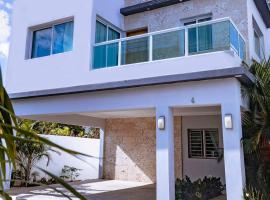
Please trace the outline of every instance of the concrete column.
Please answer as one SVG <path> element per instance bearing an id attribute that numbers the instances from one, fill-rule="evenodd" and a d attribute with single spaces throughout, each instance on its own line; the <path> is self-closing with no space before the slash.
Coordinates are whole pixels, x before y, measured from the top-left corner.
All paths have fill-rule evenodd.
<path id="1" fill-rule="evenodd" d="M 245 170 L 243 150 L 242 142 L 241 141 L 242 137 L 242 133 L 241 112 L 240 103 L 236 100 L 235 102 L 231 103 L 222 104 L 221 108 L 222 112 L 223 133 L 224 149 L 224 154 L 225 172 L 226 182 L 227 200 L 243 200 L 243 189 L 245 186 Z M 226 114 L 232 114 L 233 124 L 233 129 L 226 129 L 225 126 L 224 118 Z"/>
<path id="2" fill-rule="evenodd" d="M 100 128 L 100 142 L 99 157 L 99 178 L 102 179 L 103 179 L 103 168 L 104 152 L 104 146 L 105 132 L 105 128 Z"/>
<path id="3" fill-rule="evenodd" d="M 157 193 L 157 200 L 175 200 L 175 185 L 174 164 L 174 133 L 173 116 L 172 109 L 167 106 L 161 106 L 156 108 L 156 159 Z M 165 116 L 165 130 L 159 130 L 157 122 L 160 116 Z"/>

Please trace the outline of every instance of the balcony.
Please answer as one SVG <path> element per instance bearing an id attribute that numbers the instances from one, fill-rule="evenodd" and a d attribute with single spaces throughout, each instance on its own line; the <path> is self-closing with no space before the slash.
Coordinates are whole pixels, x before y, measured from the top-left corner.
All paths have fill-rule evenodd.
<path id="1" fill-rule="evenodd" d="M 99 43 L 94 45 L 93 58 L 93 69 L 96 69 L 108 67 L 113 67 L 131 64 L 151 62 L 161 60 L 195 55 L 221 51 L 233 50 L 242 60 L 246 60 L 246 44 L 244 38 L 233 22 L 230 18 L 224 18 L 222 19 L 214 20 L 197 24 L 165 30 L 150 33 L 142 35 Z"/>

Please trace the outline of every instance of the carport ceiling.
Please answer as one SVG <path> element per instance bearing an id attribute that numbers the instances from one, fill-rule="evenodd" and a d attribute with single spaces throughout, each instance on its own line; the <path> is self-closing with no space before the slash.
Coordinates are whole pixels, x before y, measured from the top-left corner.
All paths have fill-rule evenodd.
<path id="1" fill-rule="evenodd" d="M 107 119 L 112 118 L 128 118 L 147 117 L 155 117 L 155 109 L 140 109 L 136 110 L 131 110 L 111 111 L 102 112 L 86 113 L 77 113 L 77 114 L 85 116 L 91 116 L 91 117 Z M 175 116 L 184 116 L 203 115 L 219 115 L 220 113 L 220 107 L 218 106 L 210 106 L 208 107 L 196 107 L 174 108 L 173 111 Z"/>

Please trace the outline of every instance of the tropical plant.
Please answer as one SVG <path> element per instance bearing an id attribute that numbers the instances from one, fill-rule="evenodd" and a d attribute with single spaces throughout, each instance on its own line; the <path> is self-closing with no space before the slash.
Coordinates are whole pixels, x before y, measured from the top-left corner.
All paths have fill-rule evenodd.
<path id="1" fill-rule="evenodd" d="M 22 176 L 21 179 L 24 180 L 25 185 L 27 186 L 31 179 L 32 171 L 33 167 L 35 167 L 38 161 L 42 159 L 46 159 L 47 161 L 46 165 L 48 166 L 50 160 L 49 147 L 46 145 L 42 143 L 35 143 L 22 140 L 17 140 L 15 142 L 17 154 L 15 160 L 16 160 L 16 164 L 21 172 L 22 172 Z M 33 128 L 34 124 L 29 120 L 24 120 L 19 122 L 19 127 L 24 130 L 27 131 L 35 133 L 34 129 Z M 17 137 L 20 137 L 24 139 L 31 139 L 31 138 L 23 136 L 17 133 Z"/>
<path id="2" fill-rule="evenodd" d="M 3 85 L 1 74 L 0 71 L 0 136 L 1 140 L 0 145 L 0 171 L 1 169 L 0 178 L 0 196 L 4 199 L 8 200 L 12 200 L 8 193 L 5 190 L 5 182 L 11 181 L 7 174 L 7 168 L 12 168 L 16 171 L 17 167 L 16 162 L 17 153 L 16 142 L 20 141 L 23 142 L 29 142 L 37 144 L 42 144 L 59 149 L 63 151 L 71 154 L 75 156 L 82 155 L 88 156 L 75 151 L 64 148 L 37 134 L 33 132 L 21 129 L 18 123 L 18 119 L 15 115 L 12 103 Z M 86 198 L 79 193 L 72 187 L 67 183 L 60 178 L 49 172 L 41 168 L 38 168 L 43 172 L 54 179 L 73 194 L 80 199 L 85 200 Z M 57 189 L 53 189 L 69 199 L 71 199 L 68 195 Z"/>
<path id="3" fill-rule="evenodd" d="M 100 132 L 99 128 L 87 128 L 82 126 L 74 125 L 63 124 L 59 123 L 51 122 L 38 121 L 30 120 L 26 120 L 31 122 L 33 125 L 32 129 L 38 133 L 39 134 L 44 134 L 53 135 L 64 136 L 83 137 L 99 139 L 100 133 Z"/>
<path id="4" fill-rule="evenodd" d="M 269 164 L 266 162 L 264 154 L 263 154 L 266 148 L 269 148 L 270 140 L 270 59 L 260 63 L 255 61 L 253 63 L 249 68 L 250 72 L 255 76 L 254 84 L 245 87 L 243 90 L 244 97 L 249 100 L 250 108 L 249 112 L 243 113 L 243 129 L 244 135 L 243 142 L 244 146 L 246 167 L 247 183 L 255 190 L 262 193 L 264 199 L 270 199 L 270 181 Z"/>
<path id="5" fill-rule="evenodd" d="M 220 196 L 225 189 L 225 187 L 221 182 L 220 178 L 210 177 L 204 177 L 204 179 L 199 179 L 196 181 L 192 182 L 190 178 L 186 176 L 183 180 L 177 179 L 176 182 L 175 188 L 176 196 L 176 200 L 207 200 Z"/>

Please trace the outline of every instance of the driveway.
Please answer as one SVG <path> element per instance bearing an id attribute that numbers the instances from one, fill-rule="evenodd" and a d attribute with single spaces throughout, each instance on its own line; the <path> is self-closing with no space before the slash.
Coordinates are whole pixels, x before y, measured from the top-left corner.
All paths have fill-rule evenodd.
<path id="1" fill-rule="evenodd" d="M 111 180 L 96 180 L 94 181 L 87 181 L 75 183 L 72 184 L 77 190 L 79 192 L 83 195 L 90 200 L 155 200 L 155 185 L 151 184 L 151 185 L 143 183 L 131 182 Z M 57 193 L 52 189 L 48 187 L 36 187 L 32 188 L 15 188 L 11 189 L 8 193 L 14 198 L 12 199 L 21 200 L 67 200 L 62 195 Z M 57 185 L 53 185 L 51 186 L 65 192 L 66 194 L 71 195 L 72 199 L 78 199 L 73 197 L 70 193 L 65 191 L 61 186 Z"/>
<path id="2" fill-rule="evenodd" d="M 149 184 L 143 183 L 122 181 L 112 180 L 96 180 L 94 181 L 86 181 L 74 183 L 70 184 L 74 187 L 83 195 L 90 200 L 156 200 L 156 190 L 154 184 Z M 48 187 L 33 187 L 31 188 L 13 188 L 8 192 L 14 199 L 19 200 L 64 200 L 68 199 L 56 192 L 52 189 Z M 78 199 L 73 196 L 59 185 L 53 185 L 49 187 L 52 187 L 63 192 L 68 195 L 73 199 Z M 226 196 L 221 196 L 213 200 L 226 200 Z"/>

